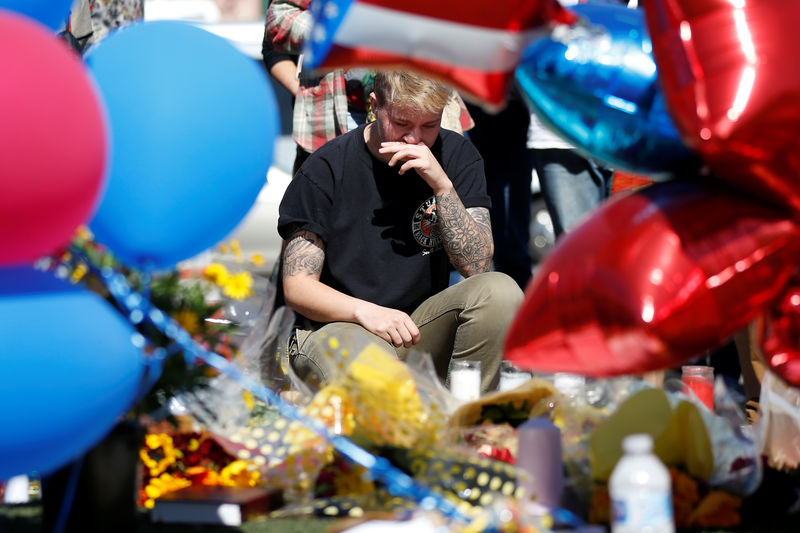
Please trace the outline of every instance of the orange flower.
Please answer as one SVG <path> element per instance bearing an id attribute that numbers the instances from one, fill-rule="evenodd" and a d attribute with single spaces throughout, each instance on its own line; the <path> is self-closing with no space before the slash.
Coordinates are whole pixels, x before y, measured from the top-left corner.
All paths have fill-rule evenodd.
<path id="1" fill-rule="evenodd" d="M 688 474 L 670 466 L 669 471 L 671 479 L 673 507 L 675 524 L 680 528 L 685 528 L 689 526 L 690 516 L 700 500 L 699 489 L 698 482 Z"/>
<path id="2" fill-rule="evenodd" d="M 595 524 L 609 524 L 611 519 L 610 512 L 610 498 L 607 485 L 596 483 L 593 487 L 589 512 L 589 522 Z"/>
<path id="3" fill-rule="evenodd" d="M 213 485 L 223 485 L 222 480 L 217 472 L 211 469 L 201 466 L 194 466 L 186 469 L 184 473 L 191 482 L 192 484 Z"/>
<path id="4" fill-rule="evenodd" d="M 735 526 L 741 524 L 741 517 L 739 511 L 742 502 L 741 498 L 725 492 L 717 490 L 712 490 L 703 499 L 694 511 L 689 518 L 689 525 L 694 527 L 709 528 L 726 528 Z"/>
<path id="5" fill-rule="evenodd" d="M 191 335 L 197 334 L 200 330 L 200 321 L 198 316 L 194 311 L 187 309 L 182 309 L 182 310 L 172 313 L 171 316 L 181 327 Z"/>

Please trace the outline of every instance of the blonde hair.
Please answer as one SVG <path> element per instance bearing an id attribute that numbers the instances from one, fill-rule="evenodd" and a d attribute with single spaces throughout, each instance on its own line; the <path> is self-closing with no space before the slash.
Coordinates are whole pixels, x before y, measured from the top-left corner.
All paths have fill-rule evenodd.
<path id="1" fill-rule="evenodd" d="M 396 106 L 413 108 L 432 113 L 440 113 L 448 103 L 453 92 L 448 86 L 433 80 L 408 71 L 376 71 L 373 89 L 377 99 L 377 106 L 382 106 L 388 102 Z"/>

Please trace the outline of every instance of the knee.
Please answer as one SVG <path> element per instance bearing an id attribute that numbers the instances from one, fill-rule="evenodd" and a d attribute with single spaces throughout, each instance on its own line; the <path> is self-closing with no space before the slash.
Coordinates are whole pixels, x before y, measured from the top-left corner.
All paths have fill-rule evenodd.
<path id="1" fill-rule="evenodd" d="M 489 313 L 497 317 L 498 321 L 506 321 L 510 322 L 523 300 L 523 293 L 516 281 L 506 274 L 499 272 L 488 272 L 471 277 L 477 287 L 476 292 L 482 308 Z"/>

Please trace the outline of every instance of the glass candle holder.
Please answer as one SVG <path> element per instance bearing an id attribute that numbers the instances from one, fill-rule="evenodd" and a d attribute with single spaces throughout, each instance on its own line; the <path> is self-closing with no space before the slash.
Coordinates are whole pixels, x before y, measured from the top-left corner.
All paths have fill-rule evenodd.
<path id="1" fill-rule="evenodd" d="M 463 401 L 472 401 L 476 400 L 480 397 L 481 375 L 481 368 L 480 361 L 462 360 L 451 361 L 449 378 L 450 390 L 453 396 L 457 399 Z"/>
<path id="2" fill-rule="evenodd" d="M 498 387 L 498 391 L 506 391 L 514 389 L 527 382 L 532 378 L 531 372 L 527 372 L 517 367 L 508 361 L 503 361 L 501 364 L 500 379 Z"/>
<path id="3" fill-rule="evenodd" d="M 553 383 L 555 388 L 573 405 L 584 405 L 586 402 L 586 377 L 580 375 L 568 373 L 555 373 L 553 376 Z"/>
<path id="4" fill-rule="evenodd" d="M 681 380 L 683 384 L 684 393 L 688 395 L 692 393 L 707 407 L 713 411 L 714 407 L 714 376 L 713 367 L 701 365 L 686 365 L 681 367 L 682 373 Z"/>

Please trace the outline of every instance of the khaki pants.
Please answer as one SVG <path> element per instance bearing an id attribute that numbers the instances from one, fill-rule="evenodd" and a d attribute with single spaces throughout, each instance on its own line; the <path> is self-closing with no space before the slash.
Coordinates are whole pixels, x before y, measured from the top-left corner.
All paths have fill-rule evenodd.
<path id="1" fill-rule="evenodd" d="M 304 330 L 298 331 L 298 353 L 290 354 L 290 361 L 297 376 L 315 386 L 328 381 L 336 372 L 336 363 L 322 339 L 338 338 L 341 344 L 356 338 L 361 345 L 371 341 L 403 360 L 410 349 L 430 353 L 439 378 L 447 385 L 450 361 L 459 359 L 480 361 L 482 375 L 481 386 L 482 392 L 493 391 L 498 384 L 500 363 L 502 359 L 505 334 L 523 298 L 522 292 L 516 283 L 504 273 L 491 272 L 473 276 L 451 286 L 424 301 L 410 316 L 420 329 L 420 342 L 411 348 L 397 348 L 357 324 L 344 322 L 329 323 L 314 331 Z"/>

